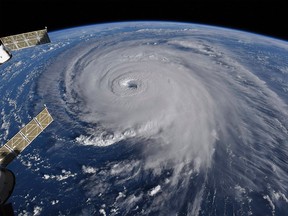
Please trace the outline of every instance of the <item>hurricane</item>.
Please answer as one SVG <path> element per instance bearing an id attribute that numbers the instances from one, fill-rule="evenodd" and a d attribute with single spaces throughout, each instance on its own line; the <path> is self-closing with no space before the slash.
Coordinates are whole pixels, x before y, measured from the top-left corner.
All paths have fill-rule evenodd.
<path id="1" fill-rule="evenodd" d="M 51 111 L 58 129 L 51 129 L 53 143 L 46 147 L 47 154 L 54 155 L 54 159 L 62 170 L 60 177 L 56 175 L 57 169 L 43 170 L 42 182 L 57 180 L 73 179 L 69 186 L 64 184 L 60 187 L 67 193 L 78 194 L 84 204 L 67 211 L 70 215 L 234 215 L 259 215 L 263 208 L 273 215 L 284 213 L 288 206 L 288 176 L 287 157 L 288 147 L 287 96 L 279 94 L 268 80 L 259 75 L 264 67 L 257 65 L 257 61 L 251 61 L 253 54 L 244 54 L 254 42 L 250 40 L 261 36 L 241 34 L 227 29 L 196 26 L 189 24 L 174 24 L 151 27 L 147 25 L 128 25 L 127 29 L 110 28 L 90 33 L 82 30 L 83 37 L 71 39 L 66 35 L 55 39 L 56 43 L 47 48 L 48 61 L 41 67 L 41 73 L 36 75 L 26 97 L 37 104 L 35 109 L 45 102 Z M 275 46 L 282 46 L 287 54 L 288 43 L 275 41 Z M 263 37 L 259 42 L 259 48 L 269 40 Z M 62 201 L 67 205 L 66 197 Z M 59 213 L 64 211 L 57 207 Z"/>

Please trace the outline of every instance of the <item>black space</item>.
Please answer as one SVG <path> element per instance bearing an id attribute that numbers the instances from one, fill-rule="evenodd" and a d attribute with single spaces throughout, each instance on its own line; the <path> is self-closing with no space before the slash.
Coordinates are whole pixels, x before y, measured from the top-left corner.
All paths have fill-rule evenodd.
<path id="1" fill-rule="evenodd" d="M 231 1 L 187 1 L 181 0 L 151 1 L 137 0 L 133 1 L 85 0 L 74 1 L 62 0 L 54 0 L 50 1 L 42 0 L 24 0 L 20 1 L 10 0 L 1 0 L 0 6 L 1 12 L 0 37 L 41 29 L 47 26 L 48 32 L 70 27 L 75 27 L 84 25 L 119 21 L 144 20 L 179 21 L 213 25 L 237 29 L 262 34 L 276 38 L 288 40 L 288 12 L 288 4 L 283 1 Z"/>

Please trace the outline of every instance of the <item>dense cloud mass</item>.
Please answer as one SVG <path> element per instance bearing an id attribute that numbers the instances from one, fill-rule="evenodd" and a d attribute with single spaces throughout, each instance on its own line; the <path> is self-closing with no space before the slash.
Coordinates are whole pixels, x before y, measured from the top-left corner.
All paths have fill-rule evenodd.
<path id="1" fill-rule="evenodd" d="M 82 30 L 84 37 L 79 39 L 57 36 L 58 32 L 54 33 L 56 42 L 50 51 L 54 53 L 37 80 L 36 94 L 50 106 L 59 127 L 64 130 L 58 134 L 56 143 L 49 151 L 57 150 L 69 143 L 80 151 L 87 148 L 96 157 L 80 155 L 80 169 L 75 177 L 76 184 L 83 189 L 88 204 L 80 209 L 83 215 L 97 212 L 103 215 L 181 215 L 213 215 L 234 214 L 239 215 L 258 214 L 260 205 L 272 215 L 282 213 L 288 205 L 287 188 L 288 183 L 287 162 L 287 99 L 278 93 L 267 77 L 261 77 L 261 70 L 274 70 L 268 67 L 275 57 L 273 51 L 265 52 L 264 46 L 274 46 L 287 54 L 288 44 L 282 42 L 246 33 L 241 33 L 223 29 L 185 24 L 157 25 L 150 27 L 137 24 L 127 24 L 126 28 L 113 28 L 89 34 Z M 278 62 L 278 69 L 286 70 L 288 66 Z M 98 150 L 108 157 L 99 156 Z M 46 179 L 50 179 L 54 176 L 46 175 Z"/>

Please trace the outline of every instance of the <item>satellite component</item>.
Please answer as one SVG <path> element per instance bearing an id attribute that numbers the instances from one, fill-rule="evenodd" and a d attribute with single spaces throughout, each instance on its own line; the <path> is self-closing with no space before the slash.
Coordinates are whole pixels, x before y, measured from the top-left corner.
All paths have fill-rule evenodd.
<path id="1" fill-rule="evenodd" d="M 54 120 L 48 111 L 47 106 L 35 117 L 16 134 L 5 144 L 0 148 L 0 205 L 3 205 L 8 199 L 12 193 L 15 185 L 15 177 L 12 171 L 11 171 L 5 167 L 13 161 L 13 159 L 17 157 L 36 137 Z"/>
<path id="2" fill-rule="evenodd" d="M 0 64 L 2 64 L 7 61 L 12 57 L 11 53 L 3 46 L 4 45 L 0 43 Z"/>
<path id="3" fill-rule="evenodd" d="M 51 42 L 47 32 L 47 28 L 45 26 L 45 29 L 33 31 L 25 33 L 19 34 L 3 37 L 0 38 L 0 65 L 8 61 L 12 56 L 12 52 L 18 50 L 43 44 L 49 43 Z"/>

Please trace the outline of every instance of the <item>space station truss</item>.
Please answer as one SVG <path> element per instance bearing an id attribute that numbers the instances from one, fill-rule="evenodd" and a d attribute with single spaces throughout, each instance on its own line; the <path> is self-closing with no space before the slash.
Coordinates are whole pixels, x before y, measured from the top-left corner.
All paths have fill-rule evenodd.
<path id="1" fill-rule="evenodd" d="M 51 42 L 47 32 L 47 31 L 46 27 L 45 29 L 33 31 L 25 33 L 18 34 L 4 37 L 1 37 L 0 40 L 5 47 L 10 51 L 17 50 L 38 45 L 42 44 L 49 43 Z"/>
<path id="2" fill-rule="evenodd" d="M 48 110 L 46 106 L 39 114 L 35 117 L 26 125 L 15 135 L 4 145 L 0 148 L 0 166 L 5 167 L 16 157 L 38 136 L 53 120 L 53 119 Z"/>

